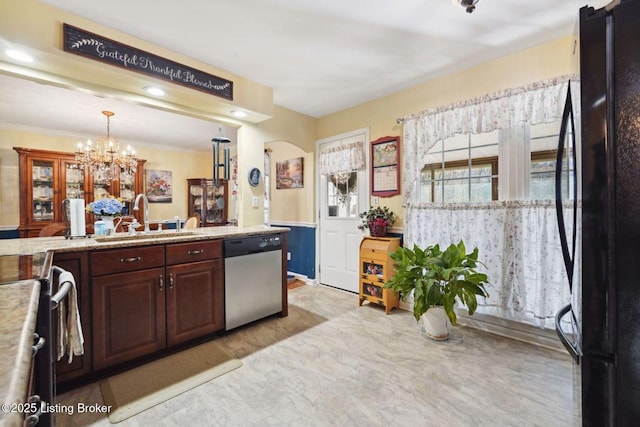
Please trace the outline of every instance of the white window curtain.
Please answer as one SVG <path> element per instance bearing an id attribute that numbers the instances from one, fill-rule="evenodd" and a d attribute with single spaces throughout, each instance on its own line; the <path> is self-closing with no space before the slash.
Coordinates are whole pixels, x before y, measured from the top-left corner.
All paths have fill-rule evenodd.
<path id="1" fill-rule="evenodd" d="M 493 95 L 430 110 L 403 118 L 404 159 L 403 166 L 403 205 L 405 209 L 404 245 L 410 247 L 416 244 L 421 247 L 439 243 L 442 247 L 463 240 L 469 249 L 477 246 L 492 285 L 489 289 L 490 297 L 479 304 L 478 312 L 533 323 L 539 326 L 552 328 L 555 313 L 569 302 L 570 296 L 559 240 L 554 202 L 518 201 L 501 201 L 481 203 L 449 204 L 426 204 L 420 202 L 419 180 L 426 152 L 438 141 L 459 133 L 479 133 L 505 129 L 524 123 L 534 124 L 554 122 L 561 118 L 569 82 L 577 79 L 571 75 L 535 83 L 526 87 L 507 90 Z M 564 211 L 565 223 L 570 224 L 571 207 L 567 206 Z M 579 278 L 580 263 L 578 258 L 575 269 Z M 576 96 L 574 107 L 580 105 Z"/>
<path id="2" fill-rule="evenodd" d="M 491 95 L 428 110 L 402 118 L 404 155 L 402 184 L 404 205 L 411 205 L 419 202 L 419 173 L 425 164 L 425 155 L 436 143 L 456 134 L 467 133 L 475 134 L 508 128 L 526 122 L 532 125 L 553 122 L 561 119 L 569 81 L 578 82 L 577 76 L 562 76 L 552 79 L 533 83 L 525 87 L 510 89 Z M 572 86 L 574 112 L 580 105 L 578 97 L 579 89 Z"/>
<path id="3" fill-rule="evenodd" d="M 326 175 L 347 173 L 356 170 L 364 169 L 365 163 L 364 143 L 361 141 L 357 141 L 321 149 L 319 156 L 319 169 L 320 173 Z"/>

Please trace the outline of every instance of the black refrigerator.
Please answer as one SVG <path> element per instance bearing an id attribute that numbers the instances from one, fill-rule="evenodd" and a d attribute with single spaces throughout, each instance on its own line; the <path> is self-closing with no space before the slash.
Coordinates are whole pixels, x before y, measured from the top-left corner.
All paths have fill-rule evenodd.
<path id="1" fill-rule="evenodd" d="M 577 174 L 581 187 L 580 201 L 573 206 L 580 210 L 581 218 L 577 236 L 565 233 L 565 229 L 577 230 L 566 226 L 558 214 L 564 256 L 573 296 L 572 303 L 559 313 L 556 319 L 558 334 L 580 368 L 582 422 L 586 426 L 640 426 L 640 0 L 618 0 L 601 9 L 583 7 L 579 12 L 580 80 L 581 122 L 577 150 L 580 154 Z M 581 253 L 581 275 L 573 271 L 574 244 Z M 571 116 L 566 114 L 564 128 L 571 129 Z M 566 331 L 567 318 L 573 327 Z"/>

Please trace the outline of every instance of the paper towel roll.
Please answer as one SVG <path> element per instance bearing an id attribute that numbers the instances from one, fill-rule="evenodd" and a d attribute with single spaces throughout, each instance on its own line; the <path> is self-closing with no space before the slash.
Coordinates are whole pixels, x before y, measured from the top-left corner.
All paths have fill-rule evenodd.
<path id="1" fill-rule="evenodd" d="M 83 199 L 70 199 L 70 217 L 71 237 L 78 237 L 86 235 L 85 216 L 85 207 Z"/>

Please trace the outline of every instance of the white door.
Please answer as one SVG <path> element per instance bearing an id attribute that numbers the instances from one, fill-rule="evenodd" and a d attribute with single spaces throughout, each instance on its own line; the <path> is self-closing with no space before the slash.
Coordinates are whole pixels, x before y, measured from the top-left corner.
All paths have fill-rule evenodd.
<path id="1" fill-rule="evenodd" d="M 359 247 L 364 233 L 357 227 L 361 222 L 359 214 L 368 208 L 368 182 L 367 167 L 363 169 L 336 175 L 322 175 L 318 176 L 319 236 L 319 257 L 318 274 L 320 283 L 332 286 L 357 293 L 359 284 L 358 266 L 359 260 Z M 368 164 L 368 130 L 362 130 L 320 141 L 316 144 L 318 154 L 321 149 L 359 141 L 363 143 L 366 164 Z"/>

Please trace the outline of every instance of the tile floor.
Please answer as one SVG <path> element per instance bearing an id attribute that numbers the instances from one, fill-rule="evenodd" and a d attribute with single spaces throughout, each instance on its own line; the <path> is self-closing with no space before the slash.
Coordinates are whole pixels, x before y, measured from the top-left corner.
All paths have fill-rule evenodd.
<path id="1" fill-rule="evenodd" d="M 242 367 L 122 422 L 119 426 L 458 426 L 580 426 L 578 395 L 573 389 L 574 367 L 568 355 L 467 328 L 454 328 L 455 341 L 440 343 L 423 338 L 417 323 L 409 312 L 396 310 L 385 316 L 383 308 L 368 304 L 358 307 L 358 295 L 323 286 L 303 286 L 289 291 L 290 315 L 286 318 L 271 318 L 216 339 L 243 361 Z M 93 384 L 59 396 L 59 403 L 66 405 L 102 403 L 99 385 Z M 110 426 L 106 415 L 76 414 L 72 416 L 57 415 L 57 426 Z"/>

